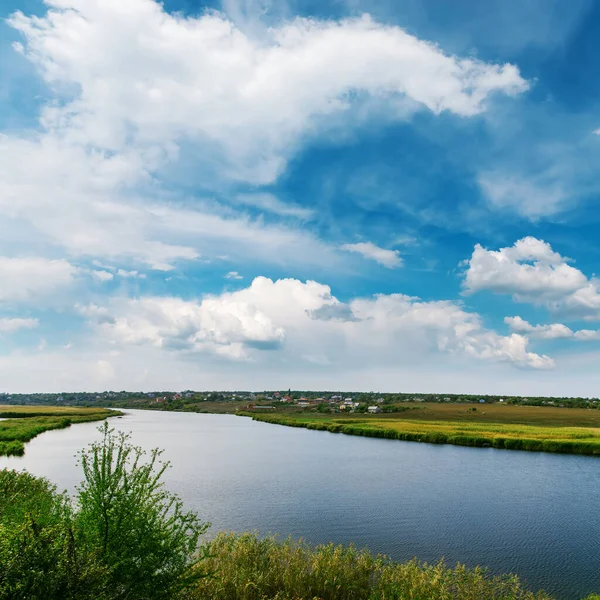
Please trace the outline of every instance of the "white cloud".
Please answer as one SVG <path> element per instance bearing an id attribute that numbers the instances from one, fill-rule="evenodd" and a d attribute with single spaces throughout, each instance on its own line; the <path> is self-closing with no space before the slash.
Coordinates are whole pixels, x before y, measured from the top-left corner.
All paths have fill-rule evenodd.
<path id="1" fill-rule="evenodd" d="M 128 278 L 133 278 L 144 279 L 146 278 L 146 274 L 141 273 L 136 270 L 128 270 L 119 268 L 118 270 L 117 268 L 117 274 L 119 277 Z"/>
<path id="2" fill-rule="evenodd" d="M 502 248 L 496 251 L 488 250 L 477 244 L 471 257 L 465 262 L 466 270 L 463 284 L 465 293 L 470 294 L 484 290 L 488 290 L 500 294 L 511 294 L 516 301 L 544 305 L 552 311 L 569 316 L 590 319 L 600 318 L 600 282 L 595 279 L 589 279 L 579 270 L 568 264 L 569 259 L 552 250 L 551 246 L 545 242 L 532 237 L 526 237 L 516 242 L 513 246 Z"/>
<path id="3" fill-rule="evenodd" d="M 266 315 L 250 303 L 238 300 L 232 296 L 224 296 L 219 299 L 207 298 L 200 303 L 174 298 L 150 297 L 125 301 L 111 320 L 102 319 L 101 326 L 103 331 L 110 339 L 126 344 L 148 344 L 173 350 L 196 351 L 207 351 L 235 358 L 246 358 L 245 347 L 274 348 L 281 344 L 285 335 L 283 329 L 276 327 Z"/>
<path id="4" fill-rule="evenodd" d="M 0 215 L 19 241 L 26 238 L 45 251 L 49 245 L 74 257 L 90 257 L 100 262 L 141 263 L 157 270 L 170 270 L 179 262 L 221 255 L 245 259 L 252 258 L 270 262 L 321 265 L 335 260 L 334 250 L 307 232 L 275 224 L 267 225 L 261 220 L 225 212 L 199 200 L 176 205 L 166 201 L 170 197 L 157 185 L 147 191 L 143 201 L 130 188 L 143 182 L 144 169 L 139 165 L 130 173 L 110 164 L 116 159 L 85 151 L 43 137 L 37 141 L 17 142 L 0 134 Z M 0 250 L 10 251 L 11 243 L 0 238 Z"/>
<path id="5" fill-rule="evenodd" d="M 266 212 L 285 217 L 292 217 L 303 220 L 308 220 L 314 216 L 314 211 L 308 208 L 288 203 L 283 202 L 275 195 L 268 193 L 254 193 L 252 194 L 241 194 L 236 197 L 236 202 L 243 205 L 251 206 L 260 210 Z"/>
<path id="6" fill-rule="evenodd" d="M 349 110 L 355 90 L 386 101 L 392 110 L 400 96 L 437 114 L 445 110 L 465 117 L 484 111 L 487 99 L 494 91 L 514 95 L 529 88 L 516 66 L 490 64 L 474 59 L 449 56 L 433 44 L 420 40 L 401 29 L 376 23 L 369 17 L 332 21 L 297 18 L 266 30 L 263 40 L 248 36 L 217 11 L 190 18 L 165 13 L 161 5 L 151 0 L 129 0 L 125 6 L 116 0 L 49 0 L 49 12 L 41 19 L 16 12 L 8 22 L 24 35 L 23 54 L 38 66 L 45 80 L 56 89 L 78 91 L 64 106 L 48 108 L 43 116 L 48 128 L 67 128 L 69 140 L 117 152 L 131 142 L 145 150 L 146 158 L 154 161 L 177 151 L 173 144 L 178 138 L 201 139 L 226 160 L 231 176 L 270 183 L 282 169 L 289 148 L 321 123 Z"/>
<path id="7" fill-rule="evenodd" d="M 103 282 L 109 281 L 113 279 L 115 277 L 114 276 L 111 272 L 102 270 L 92 270 L 91 273 L 92 277 L 98 281 Z"/>
<path id="8" fill-rule="evenodd" d="M 416 236 L 405 234 L 406 235 L 401 235 L 397 237 L 394 241 L 394 245 L 411 246 L 415 246 L 419 244 L 419 240 Z"/>
<path id="9" fill-rule="evenodd" d="M 42 110 L 39 131 L 0 136 L 0 215 L 14 240 L 28 239 L 45 252 L 49 246 L 70 256 L 143 264 L 159 270 L 170 270 L 182 261 L 206 260 L 221 255 L 289 264 L 334 265 L 335 251 L 311 234 L 289 227 L 271 225 L 168 190 L 170 168 L 180 177 L 198 176 L 207 187 L 221 188 L 235 178 L 256 183 L 273 182 L 303 140 L 333 127 L 343 131 L 354 126 L 358 109 L 364 119 L 375 112 L 389 119 L 406 118 L 399 105 L 468 117 L 484 110 L 492 93 L 518 94 L 528 88 L 515 65 L 497 65 L 448 55 L 435 45 L 415 38 L 401 29 L 376 23 L 368 17 L 335 21 L 296 19 L 250 34 L 215 11 L 191 18 L 168 14 L 153 0 L 48 0 L 48 13 L 38 18 L 16 12 L 8 22 L 23 34 L 24 43 L 15 47 L 37 66 L 52 95 Z M 238 196 L 238 201 L 278 216 L 307 220 L 314 214 L 307 208 L 281 202 L 276 196 L 260 193 Z M 0 253 L 13 247 L 10 239 L 0 239 Z"/>
<path id="10" fill-rule="evenodd" d="M 239 280 L 243 279 L 243 275 L 242 277 L 237 271 L 229 271 L 225 276 L 226 279 Z"/>
<path id="11" fill-rule="evenodd" d="M 15 302 L 29 302 L 38 300 L 63 290 L 73 285 L 78 271 L 76 267 L 64 259 L 52 260 L 38 257 L 18 258 L 0 257 L 0 302 L 10 303 Z"/>
<path id="12" fill-rule="evenodd" d="M 571 338 L 577 335 L 571 329 L 563 324 L 558 323 L 543 325 L 533 325 L 518 316 L 513 317 L 506 317 L 504 320 L 515 333 L 526 335 L 541 339 L 554 339 Z"/>
<path id="13" fill-rule="evenodd" d="M 479 184 L 487 199 L 492 206 L 499 209 L 509 209 L 535 221 L 541 217 L 554 214 L 559 211 L 570 197 L 560 180 L 547 180 L 531 177 L 526 178 L 518 175 L 505 175 L 497 173 L 484 173 L 479 176 Z"/>
<path id="14" fill-rule="evenodd" d="M 343 250 L 360 254 L 367 259 L 373 260 L 388 268 L 397 268 L 403 265 L 403 261 L 398 250 L 389 250 L 381 248 L 370 242 L 360 242 L 362 243 L 345 244 L 340 247 Z"/>
<path id="15" fill-rule="evenodd" d="M 39 323 L 39 320 L 34 318 L 0 318 L 0 333 L 12 333 L 17 331 L 21 329 L 32 329 L 38 327 Z"/>
<path id="16" fill-rule="evenodd" d="M 584 341 L 595 341 L 600 340 L 600 330 L 580 330 L 575 332 L 574 336 L 577 340 Z"/>
<path id="17" fill-rule="evenodd" d="M 196 259 L 199 253 L 190 246 L 182 246 L 172 233 L 161 231 L 160 219 L 152 212 L 151 202 L 141 202 L 131 189 L 134 184 L 140 185 L 146 176 L 142 159 L 133 152 L 108 155 L 102 150 L 89 150 L 68 140 L 60 139 L 64 132 L 51 131 L 24 140 L 0 134 L 0 214 L 8 223 L 13 222 L 18 239 L 28 238 L 32 244 L 45 248 L 50 245 L 60 248 L 70 255 L 109 259 L 122 258 L 144 262 L 155 268 L 164 268 L 174 261 Z"/>
<path id="18" fill-rule="evenodd" d="M 393 294 L 389 296 L 380 295 L 373 301 L 357 300 L 351 303 L 354 315 L 361 319 L 374 320 L 377 332 L 389 336 L 388 344 L 399 335 L 406 336 L 404 340 L 406 352 L 418 352 L 423 337 L 436 346 L 438 350 L 473 358 L 510 363 L 516 366 L 540 369 L 554 368 L 555 364 L 550 357 L 527 351 L 527 338 L 516 334 L 505 337 L 483 328 L 479 315 L 465 311 L 455 303 L 447 301 L 422 302 L 417 299 L 397 294 Z M 373 332 L 366 332 L 365 339 L 373 340 L 377 343 L 378 336 L 372 337 Z"/>
<path id="19" fill-rule="evenodd" d="M 464 359 L 479 359 L 495 362 L 505 362 L 521 367 L 541 369 L 554 367 L 554 360 L 527 350 L 527 337 L 515 334 L 505 337 L 484 328 L 478 315 L 467 312 L 453 302 L 425 302 L 401 294 L 381 295 L 368 299 L 356 299 L 344 305 L 333 296 L 329 287 L 313 281 L 302 282 L 294 279 L 272 280 L 258 276 L 248 288 L 196 301 L 185 301 L 179 298 L 149 297 L 132 300 L 115 300 L 109 310 L 100 313 L 98 331 L 107 340 L 118 345 L 138 344 L 159 347 L 170 351 L 203 352 L 236 358 L 263 360 L 261 350 L 279 350 L 269 354 L 268 362 L 288 364 L 300 360 L 323 364 L 342 362 L 346 365 L 394 364 L 400 361 L 421 361 L 432 355 L 447 354 Z M 98 308 L 81 312 L 98 313 Z"/>
<path id="20" fill-rule="evenodd" d="M 595 130 L 592 132 L 596 135 L 600 135 L 600 128 L 599 128 Z"/>
<path id="21" fill-rule="evenodd" d="M 237 262 L 251 258 L 271 263 L 284 265 L 288 268 L 293 265 L 310 265 L 314 267 L 331 267 L 340 262 L 339 254 L 328 244 L 306 231 L 277 225 L 266 225 L 260 220 L 253 220 L 247 217 L 233 218 L 192 210 L 163 207 L 154 209 L 155 216 L 160 219 L 162 229 L 179 239 L 189 240 L 202 251 L 214 256 L 224 256 Z"/>
<path id="22" fill-rule="evenodd" d="M 504 320 L 514 332 L 533 338 L 542 339 L 564 339 L 568 338 L 579 341 L 593 341 L 600 340 L 600 330 L 582 330 L 574 331 L 563 324 L 558 323 L 534 326 L 520 317 L 517 316 L 513 317 L 506 317 Z"/>

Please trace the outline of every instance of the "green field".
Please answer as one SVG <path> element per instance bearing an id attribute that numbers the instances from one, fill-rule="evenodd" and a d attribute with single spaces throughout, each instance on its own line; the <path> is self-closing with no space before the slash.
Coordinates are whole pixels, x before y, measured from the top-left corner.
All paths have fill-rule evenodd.
<path id="1" fill-rule="evenodd" d="M 86 408 L 31 406 L 0 406 L 0 418 L 7 419 L 0 421 L 0 455 L 13 455 L 20 456 L 24 454 L 26 443 L 38 435 L 49 430 L 66 428 L 72 424 L 102 420 L 108 417 L 120 415 L 120 412 L 108 409 L 96 408 Z"/>
<path id="2" fill-rule="evenodd" d="M 600 455 L 600 411 L 587 409 L 572 409 L 494 404 L 481 405 L 425 403 L 417 407 L 405 405 L 406 411 L 389 414 L 322 414 L 311 412 L 241 413 L 257 420 L 275 424 L 362 436 L 432 443 L 494 448 L 592 455 Z"/>

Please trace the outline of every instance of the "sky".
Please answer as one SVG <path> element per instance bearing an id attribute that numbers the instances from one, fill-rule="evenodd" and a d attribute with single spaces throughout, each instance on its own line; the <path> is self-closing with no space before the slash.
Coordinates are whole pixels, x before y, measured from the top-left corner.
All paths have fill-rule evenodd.
<path id="1" fill-rule="evenodd" d="M 211 3 L 187 0 L 1 0 L 0 5 L 0 392 L 199 389 L 298 389 L 595 396 L 600 395 L 600 281 L 598 277 L 600 218 L 600 6 L 592 0 L 318 0 L 224 0 Z"/>

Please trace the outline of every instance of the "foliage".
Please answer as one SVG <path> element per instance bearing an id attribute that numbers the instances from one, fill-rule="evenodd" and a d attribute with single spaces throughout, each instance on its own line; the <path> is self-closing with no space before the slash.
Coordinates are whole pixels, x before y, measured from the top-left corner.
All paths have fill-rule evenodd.
<path id="1" fill-rule="evenodd" d="M 208 526 L 200 522 L 194 514 L 183 511 L 180 499 L 166 490 L 160 480 L 169 464 L 159 461 L 160 452 L 155 450 L 145 462 L 143 450 L 131 445 L 127 435 L 117 434 L 104 423 L 102 440 L 80 453 L 84 476 L 74 506 L 65 494 L 58 494 L 51 483 L 28 474 L 5 470 L 0 472 L 0 600 L 77 600 L 81 599 L 108 600 L 126 599 L 153 600 L 177 598 L 183 589 L 207 574 L 200 567 L 205 555 L 198 550 L 199 539 Z"/>
<path id="2" fill-rule="evenodd" d="M 98 549 L 100 560 L 109 567 L 112 588 L 119 591 L 119 598 L 170 598 L 181 589 L 202 576 L 197 551 L 200 537 L 209 526 L 202 523 L 193 512 L 184 512 L 180 498 L 167 491 L 161 479 L 169 464 L 160 460 L 161 451 L 156 449 L 151 452 L 148 461 L 144 462 L 144 450 L 130 444 L 128 435 L 115 432 L 104 423 L 102 441 L 93 444 L 80 455 L 85 480 L 78 490 L 76 524 L 84 545 Z"/>
<path id="3" fill-rule="evenodd" d="M 279 543 L 273 536 L 262 540 L 255 534 L 240 535 L 221 533 L 211 542 L 212 566 L 218 569 L 218 576 L 201 581 L 188 597 L 200 600 L 424 600 L 432 599 L 441 600 L 459 599 L 464 600 L 546 600 L 550 598 L 543 591 L 536 594 L 524 590 L 515 576 L 492 577 L 482 568 L 469 569 L 461 565 L 452 570 L 442 562 L 429 566 L 414 560 L 403 564 L 395 563 L 382 556 L 374 556 L 364 550 L 330 544 L 312 547 L 301 541 L 288 540 Z"/>
<path id="4" fill-rule="evenodd" d="M 94 554 L 76 544 L 71 518 L 71 506 L 65 495 L 57 494 L 54 487 L 46 480 L 34 477 L 26 473 L 3 470 L 0 474 L 0 598 L 15 600 L 58 600 L 102 598 L 104 593 L 105 568 L 96 561 Z"/>

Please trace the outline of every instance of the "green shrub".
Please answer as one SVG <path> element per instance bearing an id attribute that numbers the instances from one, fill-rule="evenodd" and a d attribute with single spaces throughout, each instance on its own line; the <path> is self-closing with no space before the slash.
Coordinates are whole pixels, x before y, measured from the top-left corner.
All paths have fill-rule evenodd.
<path id="1" fill-rule="evenodd" d="M 144 461 L 144 450 L 130 444 L 128 435 L 114 432 L 105 422 L 102 428 L 103 439 L 81 452 L 80 457 L 85 479 L 78 490 L 75 520 L 78 535 L 83 544 L 98 551 L 100 561 L 108 568 L 111 588 L 119 593 L 119 598 L 172 598 L 182 589 L 204 575 L 199 566 L 202 557 L 198 554 L 199 539 L 210 525 L 201 523 L 193 512 L 184 512 L 180 498 L 166 490 L 161 479 L 169 464 L 160 460 L 161 451 L 156 449 L 151 452 L 148 460 Z"/>
<path id="2" fill-rule="evenodd" d="M 106 570 L 96 559 L 94 553 L 76 544 L 71 517 L 71 506 L 65 495 L 57 494 L 54 487 L 46 480 L 34 477 L 26 473 L 5 470 L 0 472 L 0 598 L 15 600 L 49 600 L 92 599 L 105 597 Z"/>
<path id="3" fill-rule="evenodd" d="M 168 464 L 160 461 L 160 451 L 154 450 L 146 462 L 142 450 L 130 444 L 128 436 L 116 433 L 105 423 L 102 429 L 103 439 L 80 454 L 84 475 L 74 507 L 65 494 L 58 494 L 50 483 L 26 473 L 0 470 L 0 600 L 77 600 L 81 599 L 108 600 L 124 599 L 153 600 L 177 598 L 182 590 L 205 575 L 201 568 L 203 555 L 199 550 L 199 539 L 209 526 L 200 522 L 195 514 L 183 511 L 180 499 L 166 490 L 160 480 Z"/>

